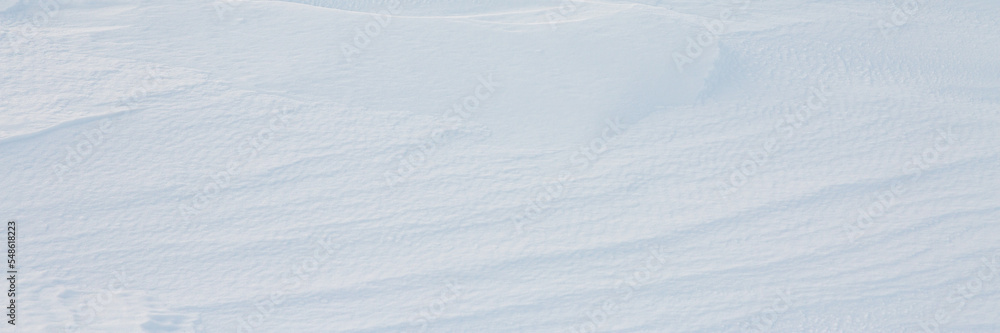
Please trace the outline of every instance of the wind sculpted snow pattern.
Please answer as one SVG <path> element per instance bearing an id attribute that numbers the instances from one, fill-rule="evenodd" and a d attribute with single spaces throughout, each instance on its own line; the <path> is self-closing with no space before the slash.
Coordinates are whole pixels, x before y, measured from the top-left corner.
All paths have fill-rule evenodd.
<path id="1" fill-rule="evenodd" d="M 1000 68 L 1000 3 L 989 1 L 697 1 L 477 0 L 321 1 L 182 0 L 166 2 L 110 0 L 0 0 L 0 218 L 18 221 L 18 324 L 1 330 L 38 332 L 1000 332 Z"/>

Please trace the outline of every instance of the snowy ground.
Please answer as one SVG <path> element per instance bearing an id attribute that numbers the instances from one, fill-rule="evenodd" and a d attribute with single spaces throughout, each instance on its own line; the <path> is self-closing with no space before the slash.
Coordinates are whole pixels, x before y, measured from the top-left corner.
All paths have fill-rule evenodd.
<path id="1" fill-rule="evenodd" d="M 0 0 L 0 218 L 17 221 L 17 322 L 4 332 L 1000 332 L 1000 2 L 909 0 L 466 0 L 188 0 L 166 1 L 87 0 Z"/>

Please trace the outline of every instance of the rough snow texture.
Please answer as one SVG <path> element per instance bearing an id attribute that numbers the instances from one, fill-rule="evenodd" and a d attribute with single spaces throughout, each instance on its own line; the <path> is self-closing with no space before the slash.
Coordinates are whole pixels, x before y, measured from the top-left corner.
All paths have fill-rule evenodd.
<path id="1" fill-rule="evenodd" d="M 1000 332 L 1000 35 L 997 1 L 817 1 L 585 0 L 220 1 L 0 0 L 0 218 L 18 220 L 18 332 Z"/>

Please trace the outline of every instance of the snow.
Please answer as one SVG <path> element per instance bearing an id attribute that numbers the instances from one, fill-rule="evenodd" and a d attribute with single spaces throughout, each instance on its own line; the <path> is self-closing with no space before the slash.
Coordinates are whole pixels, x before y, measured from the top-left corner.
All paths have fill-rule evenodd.
<path id="1" fill-rule="evenodd" d="M 112 0 L 0 0 L 0 218 L 18 222 L 17 324 L 6 331 L 33 332 L 1000 332 L 1000 116 L 1000 3 L 992 1 L 860 0 L 823 1 L 565 0 L 293 0 L 183 0 L 164 2 Z"/>

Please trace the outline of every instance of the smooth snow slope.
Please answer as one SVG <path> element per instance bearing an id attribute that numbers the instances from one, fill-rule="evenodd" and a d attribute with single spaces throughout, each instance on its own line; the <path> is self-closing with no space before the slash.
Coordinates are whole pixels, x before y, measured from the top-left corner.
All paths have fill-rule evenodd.
<path id="1" fill-rule="evenodd" d="M 1000 3 L 989 1 L 689 1 L 502 1 L 408 0 L 392 1 L 100 0 L 0 1 L 0 218 L 19 222 L 18 323 L 1 330 L 34 332 L 1000 332 L 1000 90 Z"/>

